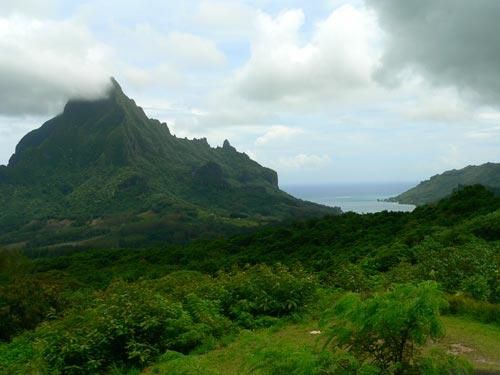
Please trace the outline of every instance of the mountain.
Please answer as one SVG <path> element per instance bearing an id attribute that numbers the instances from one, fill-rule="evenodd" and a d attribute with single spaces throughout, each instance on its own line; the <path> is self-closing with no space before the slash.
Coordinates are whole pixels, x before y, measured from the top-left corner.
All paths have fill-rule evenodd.
<path id="1" fill-rule="evenodd" d="M 449 195 L 456 189 L 461 186 L 480 184 L 485 186 L 495 191 L 500 190 L 500 163 L 488 163 L 478 166 L 468 166 L 459 170 L 451 170 L 432 177 L 428 180 L 422 182 L 413 188 L 389 200 L 401 203 L 420 205 L 435 202 Z"/>
<path id="2" fill-rule="evenodd" d="M 289 219 L 339 213 L 339 209 L 330 208 L 297 199 L 280 190 L 276 172 L 257 163 L 238 151 L 226 140 L 221 147 L 212 148 L 205 139 L 181 139 L 170 133 L 167 124 L 147 117 L 142 109 L 126 96 L 117 82 L 113 78 L 107 97 L 97 100 L 70 100 L 62 113 L 26 135 L 19 143 L 7 166 L 0 166 L 0 244 L 18 246 L 75 245 L 98 246 L 132 246 L 163 242 L 180 242 L 195 237 L 232 232 L 259 225 Z"/>

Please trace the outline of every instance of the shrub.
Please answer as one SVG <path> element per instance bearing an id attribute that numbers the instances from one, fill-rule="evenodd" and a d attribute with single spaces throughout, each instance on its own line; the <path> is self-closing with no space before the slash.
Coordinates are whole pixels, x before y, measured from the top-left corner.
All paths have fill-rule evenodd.
<path id="1" fill-rule="evenodd" d="M 33 337 L 29 334 L 24 334 L 15 338 L 9 343 L 0 343 L 0 374 L 35 374 L 44 373 L 43 364 L 36 363 L 36 354 L 32 345 Z"/>
<path id="2" fill-rule="evenodd" d="M 43 357 L 52 369 L 66 373 L 92 373 L 99 372 L 113 364 L 123 364 L 129 366 L 142 366 L 167 349 L 172 349 L 187 352 L 203 342 L 212 329 L 209 325 L 195 322 L 179 303 L 172 303 L 157 293 L 140 283 L 130 284 L 119 281 L 111 284 L 106 291 L 98 294 L 93 306 L 82 311 L 74 310 L 62 319 L 43 327 L 37 332 L 38 340 L 37 346 L 41 349 Z"/>
<path id="3" fill-rule="evenodd" d="M 333 274 L 329 279 L 329 284 L 335 287 L 350 291 L 357 292 L 361 292 L 370 289 L 370 281 L 363 269 L 359 264 L 346 263 L 339 267 L 339 269 L 335 272 Z"/>
<path id="4" fill-rule="evenodd" d="M 383 372 L 401 374 L 414 368 L 419 358 L 420 349 L 431 339 L 435 339 L 441 336 L 443 331 L 439 318 L 439 310 L 446 303 L 436 284 L 431 282 L 425 282 L 416 286 L 410 285 L 398 285 L 391 291 L 362 300 L 359 295 L 350 293 L 338 301 L 332 310 L 333 321 L 329 324 L 327 345 L 333 341 L 340 347 L 346 349 L 362 362 L 371 361 Z"/>
<path id="5" fill-rule="evenodd" d="M 29 275 L 25 275 L 22 277 L 14 277 L 11 282 L 5 285 L 0 285 L 0 340 L 8 340 L 25 330 L 34 328 L 41 322 L 54 316 L 66 306 L 67 300 L 63 292 L 68 286 L 65 280 L 50 274 L 37 276 Z"/>
<path id="6" fill-rule="evenodd" d="M 453 246 L 444 246 L 439 242 L 432 238 L 425 241 L 417 247 L 416 253 L 417 255 L 418 271 L 420 279 L 427 280 L 431 279 L 439 282 L 445 291 L 450 292 L 455 292 L 465 287 L 470 292 L 477 294 L 482 294 L 481 298 L 487 295 L 492 302 L 496 299 L 496 291 L 498 287 L 499 249 L 498 245 L 476 240 L 465 245 Z"/>
<path id="7" fill-rule="evenodd" d="M 478 300 L 484 301 L 488 300 L 491 294 L 490 287 L 488 281 L 484 276 L 480 275 L 474 275 L 467 278 L 463 281 L 461 289 L 472 297 Z"/>
<path id="8" fill-rule="evenodd" d="M 152 281 L 151 284 L 154 288 L 171 299 L 181 301 L 189 294 L 193 293 L 205 299 L 217 300 L 220 293 L 221 286 L 211 276 L 195 271 L 175 271 L 157 280 Z"/>
<path id="9" fill-rule="evenodd" d="M 56 270 L 42 275 L 31 273 L 32 266 L 27 258 L 19 251 L 9 251 L 0 249 L 0 341 L 6 341 L 25 330 L 34 328 L 42 321 L 54 316 L 65 307 L 67 301 L 63 292 L 72 284 Z"/>
<path id="10" fill-rule="evenodd" d="M 224 311 L 229 317 L 238 321 L 245 326 L 253 326 L 255 317 L 264 316 L 279 317 L 288 315 L 301 309 L 310 301 L 317 287 L 317 283 L 313 277 L 300 269 L 291 270 L 283 265 L 277 265 L 273 267 L 265 265 L 259 265 L 242 269 L 236 269 L 228 273 L 220 273 L 217 278 L 223 289 L 220 296 L 221 304 Z"/>
<path id="11" fill-rule="evenodd" d="M 388 282 L 393 283 L 407 283 L 414 282 L 416 278 L 415 271 L 415 267 L 407 262 L 401 262 L 401 263 L 391 269 L 391 270 L 384 274 L 386 277 Z"/>
<path id="12" fill-rule="evenodd" d="M 397 265 L 405 258 L 408 253 L 408 247 L 403 244 L 399 243 L 393 243 L 393 244 L 385 246 L 378 248 L 375 255 L 370 260 L 370 267 L 380 272 L 385 272 L 389 270 Z"/>
<path id="13" fill-rule="evenodd" d="M 222 315 L 218 301 L 214 301 L 203 299 L 192 293 L 186 296 L 183 301 L 183 307 L 190 315 L 194 323 L 198 323 L 198 331 L 206 333 L 206 336 L 222 337 L 224 335 L 228 334 L 231 329 L 231 321 Z"/>

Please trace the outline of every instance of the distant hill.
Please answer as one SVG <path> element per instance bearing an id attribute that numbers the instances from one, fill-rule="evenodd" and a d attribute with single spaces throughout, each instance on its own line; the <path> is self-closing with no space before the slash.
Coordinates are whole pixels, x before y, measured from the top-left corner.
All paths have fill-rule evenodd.
<path id="1" fill-rule="evenodd" d="M 108 246 L 126 246 L 131 247 L 164 242 L 182 242 L 191 238 L 229 233 L 280 220 L 340 213 L 339 209 L 330 208 L 294 198 L 279 189 L 276 172 L 257 163 L 238 151 L 226 140 L 222 147 L 212 148 L 205 139 L 181 139 L 170 133 L 167 124 L 148 118 L 140 107 L 125 95 L 117 82 L 113 79 L 107 98 L 93 101 L 73 100 L 67 103 L 62 113 L 28 134 L 20 141 L 7 166 L 0 166 L 0 244 L 29 247 L 63 245 Z"/>
<path id="2" fill-rule="evenodd" d="M 461 186 L 480 184 L 495 191 L 500 190 L 500 163 L 488 163 L 478 166 L 468 166 L 459 170 L 451 170 L 432 177 L 428 180 L 422 182 L 413 188 L 395 197 L 389 200 L 400 203 L 420 205 L 435 202 L 449 195 L 456 189 Z"/>

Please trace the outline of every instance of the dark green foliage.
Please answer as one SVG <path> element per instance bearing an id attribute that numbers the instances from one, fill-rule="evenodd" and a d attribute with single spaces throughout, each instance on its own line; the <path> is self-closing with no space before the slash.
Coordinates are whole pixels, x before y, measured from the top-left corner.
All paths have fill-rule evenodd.
<path id="1" fill-rule="evenodd" d="M 195 241 L 188 245 L 138 250 L 89 250 L 74 253 L 54 250 L 29 254 L 44 256 L 34 261 L 36 273 L 55 269 L 66 272 L 87 285 L 105 286 L 114 277 L 122 277 L 131 281 L 140 277 L 157 278 L 165 275 L 176 269 L 194 269 L 214 274 L 221 269 L 229 269 L 236 264 L 241 265 L 262 263 L 273 264 L 280 262 L 289 266 L 300 263 L 306 270 L 316 272 L 321 281 L 331 286 L 358 292 L 387 287 L 392 282 L 409 282 L 423 280 L 436 280 L 448 292 L 464 291 L 493 302 L 498 301 L 499 296 L 498 269 L 500 265 L 500 246 L 497 241 L 484 238 L 475 234 L 486 226 L 490 226 L 492 219 L 497 217 L 499 200 L 482 187 L 467 187 L 435 205 L 420 207 L 412 213 L 398 213 L 388 212 L 366 215 L 347 214 L 293 223 L 257 231 L 255 233 L 211 241 Z M 474 207 L 476 211 L 462 210 L 463 206 Z"/>
<path id="2" fill-rule="evenodd" d="M 22 278 L 15 278 L 8 284 L 4 285 L 0 285 L 0 340 L 7 340 L 25 330 L 34 328 L 41 322 L 47 319 L 56 317 L 59 312 L 66 306 L 67 300 L 63 292 L 66 287 L 65 280 L 53 278 L 49 275 L 42 275 L 38 276 L 26 276 Z"/>
<path id="3" fill-rule="evenodd" d="M 211 350 L 221 338 L 230 334 L 239 326 L 252 327 L 275 323 L 276 317 L 288 315 L 301 310 L 311 298 L 317 286 L 313 278 L 300 270 L 290 270 L 283 266 L 270 267 L 262 265 L 220 274 L 216 277 L 186 271 L 173 273 L 161 279 L 129 283 L 114 280 L 105 290 L 82 295 L 74 295 L 64 315 L 54 320 L 48 320 L 33 332 L 30 343 L 16 339 L 10 344 L 0 348 L 0 359 L 4 357 L 9 364 L 8 369 L 25 368 L 22 363 L 28 355 L 30 362 L 45 366 L 51 371 L 67 373 L 99 373 L 113 366 L 143 367 L 167 350 L 187 353 Z"/>
<path id="4" fill-rule="evenodd" d="M 485 323 L 493 323 L 500 324 L 500 305 L 497 303 L 492 303 L 484 301 L 479 301 L 462 294 L 456 294 L 458 295 L 449 296 L 448 299 L 449 307 L 447 311 L 452 314 L 463 315 Z"/>
<path id="5" fill-rule="evenodd" d="M 370 290 L 373 286 L 363 267 L 357 264 L 347 263 L 343 264 L 327 279 L 327 283 L 335 287 L 350 291 L 357 292 L 361 292 L 365 291 Z"/>
<path id="6" fill-rule="evenodd" d="M 29 272 L 32 267 L 28 259 L 18 252 L 14 251 L 0 251 L 0 341 L 9 339 L 25 330 L 34 328 L 41 322 L 50 318 L 55 318 L 61 312 L 68 302 L 67 293 L 71 288 L 75 287 L 75 283 L 70 282 L 65 276 L 55 271 L 39 274 L 33 274 Z"/>
<path id="7" fill-rule="evenodd" d="M 496 301 L 498 300 L 498 270 L 500 249 L 499 245 L 472 240 L 468 243 L 451 246 L 443 246 L 442 241 L 437 241 L 433 238 L 425 241 L 415 249 L 418 264 L 417 268 L 421 278 L 438 280 L 446 291 L 451 292 L 461 290 L 478 299 Z"/>
<path id="8" fill-rule="evenodd" d="M 194 176 L 196 183 L 200 185 L 200 188 L 217 189 L 222 189 L 227 186 L 224 178 L 222 169 L 218 163 L 212 162 L 207 162 L 207 163 L 198 168 L 194 172 Z"/>
<path id="9" fill-rule="evenodd" d="M 167 350 L 186 354 L 171 360 L 179 364 L 179 373 L 202 373 L 209 370 L 197 368 L 192 355 L 220 347 L 241 328 L 255 328 L 301 318 L 302 313 L 316 316 L 346 291 L 354 291 L 338 303 L 336 320 L 328 321 L 340 329 L 334 335 L 338 345 L 351 344 L 352 349 L 315 352 L 299 351 L 284 347 L 256 353 L 257 373 L 304 373 L 347 374 L 378 373 L 382 370 L 433 373 L 448 371 L 467 374 L 467 368 L 439 352 L 428 358 L 417 355 L 419 346 L 439 332 L 436 318 L 441 298 L 434 285 L 448 293 L 449 306 L 444 312 L 463 315 L 486 322 L 498 322 L 498 275 L 500 247 L 495 234 L 499 200 L 484 188 L 476 186 L 463 189 L 439 203 L 419 208 L 412 213 L 348 214 L 285 224 L 230 238 L 142 249 L 101 249 L 76 251 L 71 249 L 33 250 L 26 252 L 32 260 L 10 251 L 0 255 L 0 287 L 7 305 L 23 307 L 1 310 L 2 323 L 11 327 L 7 337 L 25 331 L 0 349 L 0 373 L 27 373 L 34 368 L 42 373 L 51 371 L 82 372 L 126 371 L 133 368 L 142 368 Z M 417 287 L 409 285 L 394 287 L 395 283 L 418 283 L 424 280 L 433 280 Z M 394 354 L 404 336 L 406 344 L 398 355 Z M 378 357 L 375 364 L 368 363 L 375 353 Z M 19 281 L 21 290 L 10 284 Z M 142 223 L 134 233 L 140 235 Z M 34 306 L 24 303 L 31 298 Z"/>
<path id="10" fill-rule="evenodd" d="M 497 211 L 490 214 L 482 216 L 471 222 L 470 227 L 472 231 L 477 237 L 482 238 L 489 241 L 500 241 L 500 211 Z"/>
<path id="11" fill-rule="evenodd" d="M 311 301 L 319 284 L 315 278 L 300 268 L 291 269 L 279 264 L 274 266 L 262 265 L 249 266 L 242 268 L 235 268 L 226 272 L 222 271 L 213 277 L 193 272 L 184 271 L 173 273 L 152 283 L 156 289 L 176 299 L 182 300 L 185 306 L 189 306 L 200 298 L 207 303 L 211 301 L 205 308 L 220 311 L 238 324 L 247 328 L 272 323 L 277 318 L 290 315 L 300 311 Z"/>
<path id="12" fill-rule="evenodd" d="M 260 323 L 266 324 L 266 320 L 256 320 L 256 317 L 265 316 L 277 317 L 288 315 L 301 309 L 310 301 L 314 294 L 317 284 L 312 276 L 299 269 L 291 271 L 283 265 L 272 266 L 259 265 L 241 270 L 234 270 L 229 273 L 220 273 L 217 278 L 224 290 L 220 298 L 222 307 L 228 315 L 246 327 L 250 327 Z"/>
<path id="13" fill-rule="evenodd" d="M 19 250 L 4 250 L 0 248 L 0 283 L 7 282 L 11 279 L 20 275 L 26 274 L 33 266 L 29 259 Z"/>
<path id="14" fill-rule="evenodd" d="M 140 283 L 134 284 L 115 282 L 109 286 L 107 290 L 97 295 L 91 307 L 84 310 L 76 309 L 68 313 L 63 319 L 43 326 L 37 333 L 38 346 L 42 347 L 41 355 L 50 368 L 68 373 L 87 373 L 98 372 L 114 363 L 142 366 L 167 349 L 188 352 L 200 344 L 213 333 L 220 333 L 222 319 L 209 303 L 190 296 L 186 311 L 180 303 L 172 302 Z"/>
<path id="15" fill-rule="evenodd" d="M 488 279 L 488 275 L 481 275 L 476 273 L 473 275 L 468 277 L 462 282 L 461 289 L 476 300 L 485 301 L 490 299 L 492 292 L 490 284 L 496 281 L 493 277 L 496 277 L 496 275 L 490 276 Z M 496 289 L 496 285 L 492 285 Z"/>
<path id="16" fill-rule="evenodd" d="M 438 220 L 444 224 L 451 225 L 463 219 L 486 214 L 494 212 L 500 209 L 500 196 L 494 194 L 486 188 L 480 185 L 475 185 L 460 188 L 448 197 L 443 199 L 436 203 L 419 207 L 414 212 L 415 217 L 421 219 L 426 219 L 430 222 L 434 222 Z"/>

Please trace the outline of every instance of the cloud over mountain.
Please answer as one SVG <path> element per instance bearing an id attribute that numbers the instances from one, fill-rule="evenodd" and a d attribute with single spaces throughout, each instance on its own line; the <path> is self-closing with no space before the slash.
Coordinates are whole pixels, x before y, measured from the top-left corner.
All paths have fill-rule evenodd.
<path id="1" fill-rule="evenodd" d="M 47 114 L 59 108 L 70 97 L 95 98 L 103 95 L 111 74 L 107 67 L 110 56 L 107 47 L 103 44 L 96 42 L 85 27 L 68 21 L 37 20 L 29 17 L 12 16 L 0 19 L 0 99 L 0 114 L 8 115 Z"/>
<path id="2" fill-rule="evenodd" d="M 382 67 L 378 74 L 379 79 L 386 83 L 396 83 L 403 73 L 410 71 L 421 74 L 429 81 L 440 86 L 454 86 L 484 104 L 500 106 L 500 75 L 498 71 L 500 64 L 500 50 L 498 42 L 498 21 L 500 17 L 500 2 L 489 0 L 427 0 L 411 1 L 389 0 L 366 0 L 376 10 L 380 26 L 387 33 Z"/>

